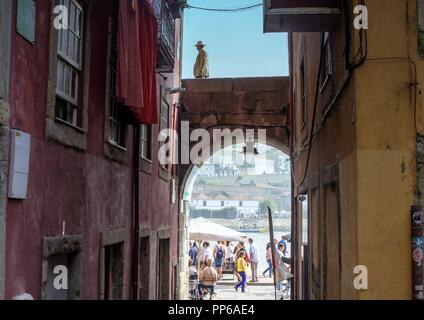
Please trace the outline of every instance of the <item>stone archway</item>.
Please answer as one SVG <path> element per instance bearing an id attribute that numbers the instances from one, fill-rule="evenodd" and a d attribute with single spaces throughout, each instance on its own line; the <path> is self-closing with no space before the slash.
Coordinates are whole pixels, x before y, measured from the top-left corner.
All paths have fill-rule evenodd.
<path id="1" fill-rule="evenodd" d="M 181 121 L 189 121 L 190 131 L 201 128 L 209 131 L 211 138 L 213 129 L 225 129 L 234 130 L 241 129 L 245 131 L 249 129 L 266 129 L 266 144 L 276 148 L 289 155 L 289 125 L 288 121 L 289 105 L 289 77 L 262 77 L 260 78 L 239 78 L 205 79 L 183 80 L 183 86 L 186 90 L 182 98 L 183 111 Z M 186 183 L 194 164 L 180 164 L 180 171 L 179 189 L 182 197 Z"/>
<path id="2" fill-rule="evenodd" d="M 207 79 L 183 80 L 183 86 L 186 90 L 182 97 L 182 107 L 181 121 L 188 121 L 190 134 L 195 129 L 206 129 L 213 138 L 213 129 L 228 129 L 233 131 L 239 129 L 245 130 L 252 129 L 266 129 L 266 144 L 289 155 L 289 91 L 290 83 L 288 77 L 263 77 L 265 78 Z M 180 239 L 187 239 L 186 220 L 186 204 L 184 194 L 195 167 L 193 163 L 179 165 L 179 193 L 183 204 L 179 219 L 179 240 L 180 264 L 187 265 L 187 242 Z M 179 279 L 180 297 L 187 291 L 186 274 L 180 269 Z M 190 145 L 189 152 L 195 143 Z M 211 139 L 210 145 L 214 144 Z"/>

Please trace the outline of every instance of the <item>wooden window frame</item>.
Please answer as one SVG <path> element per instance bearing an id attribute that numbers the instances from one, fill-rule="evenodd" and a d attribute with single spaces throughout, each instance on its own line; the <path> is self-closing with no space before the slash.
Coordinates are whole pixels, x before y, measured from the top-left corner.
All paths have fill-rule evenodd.
<path id="1" fill-rule="evenodd" d="M 69 2 L 68 15 L 68 21 L 70 22 L 67 30 L 58 30 L 57 35 L 57 61 L 56 72 L 57 76 L 56 81 L 56 96 L 55 115 L 57 120 L 62 121 L 72 126 L 80 128 L 81 122 L 79 109 L 81 98 L 81 94 L 79 89 L 83 73 L 83 59 L 82 54 L 84 46 L 85 36 L 85 29 L 84 22 L 86 13 L 81 4 L 76 0 L 65 0 Z M 70 37 L 71 33 L 74 38 L 72 45 L 72 55 L 69 54 Z M 62 50 L 62 44 L 66 33 L 66 52 Z M 72 12 L 71 5 L 75 6 L 75 18 L 71 17 Z M 80 11 L 80 21 L 76 20 L 77 9 Z M 59 102 L 64 103 L 64 109 L 61 109 Z M 63 0 L 58 0 L 61 5 L 65 5 Z M 76 44 L 78 44 L 78 50 L 75 51 Z M 71 56 L 77 52 L 76 57 Z M 62 69 L 62 73 L 58 72 Z M 76 28 L 79 22 L 78 29 Z M 66 83 L 68 88 L 65 88 Z"/>
<path id="2" fill-rule="evenodd" d="M 114 4 L 115 17 L 109 16 L 108 23 L 107 53 L 106 76 L 105 106 L 104 145 L 104 152 L 106 158 L 113 160 L 122 164 L 128 164 L 128 159 L 127 145 L 128 143 L 128 113 L 124 106 L 118 100 L 115 94 L 116 79 L 117 49 L 116 45 L 117 37 L 117 10 L 119 2 L 115 0 Z"/>
<path id="3" fill-rule="evenodd" d="M 332 52 L 331 49 L 331 34 L 328 32 L 322 33 L 322 37 L 324 37 L 323 42 L 323 50 L 321 54 L 323 54 L 323 56 L 321 68 L 321 78 L 320 80 L 321 82 L 320 92 L 322 95 L 329 82 L 333 74 Z"/>
<path id="4" fill-rule="evenodd" d="M 171 112 L 170 105 L 167 101 L 164 89 L 161 86 L 160 90 L 160 94 L 159 125 L 159 136 L 163 135 L 161 134 L 162 130 L 166 129 L 170 129 L 170 116 Z M 170 181 L 170 170 L 171 166 L 168 164 L 162 166 L 158 158 L 159 166 L 159 177 L 168 182 Z M 170 136 L 167 136 L 165 141 L 161 141 L 159 145 L 160 149 L 164 144 L 169 143 Z M 166 116 L 164 116 L 163 111 L 163 107 L 166 107 Z M 167 154 L 166 156 L 167 158 L 171 155 Z M 168 152 L 172 152 L 172 150 L 168 150 Z M 166 125 L 162 122 L 165 121 Z M 161 156 L 159 153 L 159 157 Z"/>
<path id="5" fill-rule="evenodd" d="M 45 134 L 47 139 L 68 147 L 76 149 L 80 151 L 86 151 L 87 147 L 88 109 L 89 87 L 90 87 L 89 74 L 91 58 L 91 26 L 88 18 L 93 12 L 95 2 L 83 0 L 78 0 L 78 4 L 83 8 L 82 23 L 82 42 L 79 49 L 82 50 L 81 67 L 82 71 L 78 83 L 78 110 L 77 125 L 72 124 L 57 117 L 56 108 L 58 94 L 56 92 L 58 73 L 58 53 L 59 31 L 52 24 L 50 30 L 49 55 L 49 73 L 47 89 L 46 121 L 45 130 Z M 55 19 L 54 8 L 58 3 L 55 1 L 51 1 L 51 19 Z"/>
<path id="6" fill-rule="evenodd" d="M 142 124 L 140 130 L 141 134 L 140 135 L 141 142 L 140 140 L 141 145 L 140 150 L 140 157 L 144 160 L 151 162 L 152 162 L 152 135 L 153 137 L 152 130 L 152 125 L 144 124 Z"/>
<path id="7" fill-rule="evenodd" d="M 301 130 L 304 131 L 302 130 L 306 127 L 307 117 L 307 100 L 306 87 L 305 66 L 305 59 L 303 56 L 300 65 L 300 69 L 299 73 L 300 77 L 300 88 L 301 114 Z"/>
<path id="8" fill-rule="evenodd" d="M 108 142 L 112 145 L 126 151 L 127 137 L 127 123 L 125 119 L 124 105 L 118 101 L 118 99 L 115 94 L 116 90 L 117 66 L 118 60 L 117 33 L 117 18 L 109 17 L 108 26 L 108 54 L 107 61 L 108 65 L 107 69 L 108 75 L 108 79 L 107 84 L 109 88 L 106 98 L 109 104 L 108 113 L 109 126 L 108 127 Z"/>

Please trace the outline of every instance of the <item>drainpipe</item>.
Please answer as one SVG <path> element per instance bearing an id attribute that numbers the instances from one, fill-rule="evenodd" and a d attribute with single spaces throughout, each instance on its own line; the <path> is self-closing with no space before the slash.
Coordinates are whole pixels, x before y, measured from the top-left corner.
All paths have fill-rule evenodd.
<path id="1" fill-rule="evenodd" d="M 139 174 L 140 170 L 139 166 L 140 162 L 139 160 L 140 150 L 140 124 L 134 124 L 133 127 L 133 178 L 132 184 L 133 210 L 133 216 L 132 220 L 133 226 L 133 250 L 132 254 L 133 258 L 132 273 L 132 292 L 131 296 L 132 300 L 138 300 L 138 278 L 139 256 L 140 226 L 139 223 L 139 209 L 140 205 L 139 192 L 140 188 L 139 187 L 140 178 Z"/>
<path id="2" fill-rule="evenodd" d="M 424 250 L 424 242 L 423 221 L 422 206 L 411 206 L 411 228 L 412 260 L 412 294 L 414 300 L 424 300 L 424 268 L 423 270 L 424 256 L 423 254 Z"/>

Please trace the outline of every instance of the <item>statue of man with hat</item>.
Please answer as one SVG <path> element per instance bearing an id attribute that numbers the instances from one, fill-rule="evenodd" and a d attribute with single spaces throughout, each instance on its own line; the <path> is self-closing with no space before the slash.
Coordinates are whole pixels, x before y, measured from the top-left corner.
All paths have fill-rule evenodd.
<path id="1" fill-rule="evenodd" d="M 198 41 L 196 45 L 195 46 L 199 52 L 194 66 L 194 74 L 195 78 L 200 79 L 209 77 L 208 59 L 208 55 L 204 49 L 205 45 L 202 41 Z"/>

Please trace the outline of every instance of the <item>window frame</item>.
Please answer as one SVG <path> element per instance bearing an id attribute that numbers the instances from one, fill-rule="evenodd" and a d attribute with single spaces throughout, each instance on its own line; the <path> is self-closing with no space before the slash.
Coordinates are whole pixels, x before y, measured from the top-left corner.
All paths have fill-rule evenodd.
<path id="1" fill-rule="evenodd" d="M 325 32 L 322 34 L 323 40 L 323 50 L 321 54 L 323 54 L 323 57 L 321 67 L 321 80 L 320 78 L 321 85 L 320 90 L 320 94 L 323 94 L 333 74 L 333 63 L 332 59 L 331 40 L 331 36 L 330 32 Z"/>
<path id="2" fill-rule="evenodd" d="M 55 119 L 75 127 L 80 128 L 81 119 L 80 118 L 80 108 L 81 94 L 80 89 L 81 83 L 81 79 L 84 79 L 84 65 L 82 53 L 84 49 L 85 37 L 85 27 L 84 23 L 86 15 L 86 12 L 81 4 L 76 0 L 67 0 L 69 4 L 68 13 L 68 22 L 73 20 L 71 16 L 72 11 L 70 7 L 72 3 L 76 10 L 80 10 L 80 19 L 79 34 L 68 25 L 66 30 L 57 30 L 56 61 L 56 80 L 55 93 L 56 97 L 55 108 Z M 73 50 L 75 54 L 75 42 L 78 38 L 79 43 L 78 54 L 78 61 L 76 61 L 66 53 L 62 51 L 62 42 L 66 31 L 67 50 L 69 47 L 69 33 L 74 34 Z M 60 109 L 58 105 L 59 103 L 58 98 L 67 105 L 64 110 Z M 62 65 L 62 82 L 59 81 L 59 65 Z M 69 86 L 68 90 L 71 95 L 66 94 L 64 87 L 67 81 Z M 58 0 L 61 5 L 65 5 L 64 0 Z M 72 91 L 73 83 L 74 81 L 74 96 L 72 96 Z M 66 67 L 68 70 L 69 80 L 66 79 L 67 76 Z M 61 116 L 60 113 L 64 113 L 68 115 Z M 61 82 L 62 89 L 58 89 Z M 78 21 L 75 19 L 75 27 Z M 74 74 L 76 80 L 72 80 Z M 76 18 L 77 11 L 74 12 Z"/>
<path id="3" fill-rule="evenodd" d="M 152 125 L 146 124 L 142 124 L 140 127 L 140 157 L 144 160 L 150 162 L 152 162 L 152 136 L 153 138 L 152 129 Z M 144 153 L 145 147 L 147 150 L 147 155 Z M 144 135 L 147 134 L 147 137 Z"/>
<path id="4" fill-rule="evenodd" d="M 162 130 L 170 129 L 170 106 L 166 98 L 162 93 L 162 88 L 159 90 L 161 91 L 160 98 L 160 112 L 159 117 L 160 115 L 159 124 L 159 137 L 161 137 L 165 138 L 165 137 L 162 132 Z M 160 149 L 164 144 L 169 143 L 169 136 L 166 136 L 166 137 L 165 141 L 161 141 L 160 144 Z M 169 170 L 169 164 L 165 165 L 162 165 L 159 160 L 159 165 L 161 169 Z M 166 108 L 166 117 L 163 116 L 163 111 L 162 107 L 165 106 Z M 166 125 L 165 129 L 162 125 L 163 125 L 163 120 L 166 120 Z M 167 159 L 170 156 L 166 155 Z"/>
<path id="5" fill-rule="evenodd" d="M 120 103 L 115 95 L 118 57 L 117 36 L 117 24 L 116 17 L 109 17 L 108 22 L 108 61 L 107 59 L 108 66 L 107 70 L 108 74 L 108 84 L 109 90 L 107 93 L 107 98 L 109 103 L 108 114 L 109 127 L 108 128 L 108 142 L 112 145 L 126 151 L 127 149 L 127 134 L 128 124 L 125 120 L 124 111 L 124 106 Z M 112 129 L 116 126 L 116 130 Z"/>
<path id="6" fill-rule="evenodd" d="M 307 98 L 306 89 L 305 68 L 305 59 L 303 56 L 299 67 L 300 71 L 299 70 L 300 80 L 300 93 L 301 109 L 300 107 L 301 115 L 301 130 L 304 131 L 302 130 L 306 127 L 307 117 Z"/>

